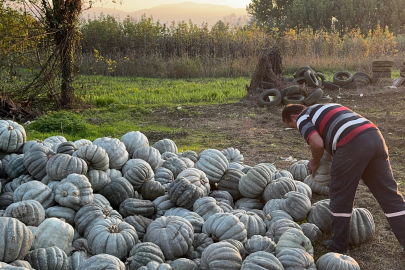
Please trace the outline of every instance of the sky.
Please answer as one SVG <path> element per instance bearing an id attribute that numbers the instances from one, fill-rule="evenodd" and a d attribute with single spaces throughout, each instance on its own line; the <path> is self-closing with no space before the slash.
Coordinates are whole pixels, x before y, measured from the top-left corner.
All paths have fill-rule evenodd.
<path id="1" fill-rule="evenodd" d="M 122 11 L 131 12 L 143 9 L 147 9 L 156 6 L 164 4 L 172 4 L 186 2 L 186 1 L 191 2 L 206 4 L 226 5 L 235 8 L 245 8 L 252 0 L 147 0 L 149 1 L 141 0 L 122 0 L 122 4 L 113 4 L 111 0 L 105 0 L 97 1 L 92 7 L 98 7 L 115 8 Z M 119 2 L 120 0 L 116 1 Z"/>

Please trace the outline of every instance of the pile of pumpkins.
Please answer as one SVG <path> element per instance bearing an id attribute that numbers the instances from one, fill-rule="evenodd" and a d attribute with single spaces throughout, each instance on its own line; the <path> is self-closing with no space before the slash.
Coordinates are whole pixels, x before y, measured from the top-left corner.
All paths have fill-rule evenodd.
<path id="1" fill-rule="evenodd" d="M 0 269 L 33 269 L 48 270 L 71 269 L 138 269 L 142 270 L 161 269 L 307 269 L 361 269 L 356 261 L 349 256 L 331 252 L 323 255 L 315 263 L 313 244 L 323 234 L 331 231 L 329 199 L 321 200 L 311 205 L 312 192 L 327 194 L 325 177 L 309 177 L 305 161 L 298 161 L 288 170 L 280 170 L 268 162 L 247 166 L 239 150 L 231 148 L 221 150 L 207 149 L 198 154 L 193 151 L 178 152 L 176 144 L 170 139 L 159 140 L 150 146 L 147 136 L 138 131 L 127 132 L 120 139 L 105 137 L 91 141 L 84 139 L 73 142 L 68 141 L 62 136 L 54 136 L 41 140 L 26 141 L 24 127 L 10 120 L 0 120 L 1 182 L 0 209 Z M 373 217 L 366 209 L 358 208 L 353 213 L 351 244 L 358 245 L 371 239 L 375 231 Z M 326 153 L 321 175 L 329 173 L 330 159 Z"/>

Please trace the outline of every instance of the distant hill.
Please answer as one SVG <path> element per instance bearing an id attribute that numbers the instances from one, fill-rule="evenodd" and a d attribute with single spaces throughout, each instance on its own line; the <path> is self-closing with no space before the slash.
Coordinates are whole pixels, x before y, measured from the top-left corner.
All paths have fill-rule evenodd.
<path id="1" fill-rule="evenodd" d="M 185 2 L 178 4 L 167 4 L 161 5 L 148 9 L 144 9 L 133 12 L 127 12 L 116 9 L 106 8 L 92 8 L 83 12 L 82 17 L 83 18 L 87 19 L 88 17 L 93 18 L 94 16 L 98 17 L 102 12 L 105 16 L 108 14 L 122 20 L 129 15 L 130 16 L 138 20 L 139 20 L 144 13 L 148 17 L 152 16 L 155 22 L 159 21 L 162 23 L 170 23 L 175 20 L 176 23 L 183 21 L 188 23 L 190 19 L 195 24 L 200 26 L 204 23 L 208 23 L 209 26 L 213 26 L 217 21 L 222 20 L 225 22 L 229 22 L 231 26 L 238 23 L 242 25 L 247 24 L 248 20 L 247 11 L 243 8 L 234 8 L 224 5 L 201 4 L 190 2 Z"/>

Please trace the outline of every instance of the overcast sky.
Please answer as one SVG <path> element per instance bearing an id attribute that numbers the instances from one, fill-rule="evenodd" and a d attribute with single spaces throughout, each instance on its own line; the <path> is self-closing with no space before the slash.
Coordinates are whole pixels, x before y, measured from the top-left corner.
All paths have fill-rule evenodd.
<path id="1" fill-rule="evenodd" d="M 102 0 L 103 4 L 98 1 L 92 6 L 97 7 L 101 6 L 109 8 L 114 8 L 128 12 L 137 11 L 135 10 L 145 9 L 164 4 L 169 4 L 186 2 L 188 0 L 146 0 L 148 1 L 142 0 L 122 0 L 122 4 L 112 4 L 111 0 L 110 1 Z M 226 5 L 235 8 L 245 8 L 252 0 L 191 0 L 190 2 L 211 4 L 222 5 Z"/>

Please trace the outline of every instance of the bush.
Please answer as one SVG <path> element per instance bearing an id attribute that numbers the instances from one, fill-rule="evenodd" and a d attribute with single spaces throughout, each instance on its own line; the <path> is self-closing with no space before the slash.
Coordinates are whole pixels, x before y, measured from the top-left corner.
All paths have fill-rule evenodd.
<path id="1" fill-rule="evenodd" d="M 65 111 L 60 111 L 58 112 L 52 112 L 47 115 L 43 115 L 36 120 L 30 123 L 26 128 L 28 130 L 33 130 L 44 133 L 55 132 L 60 132 L 64 133 L 73 134 L 87 131 L 87 123 L 83 120 L 81 116 L 73 114 L 73 113 Z"/>

